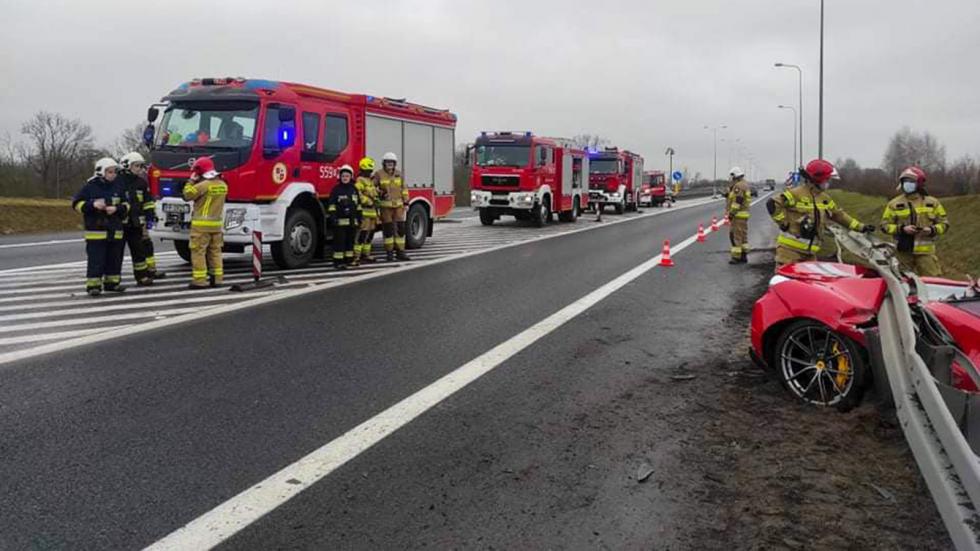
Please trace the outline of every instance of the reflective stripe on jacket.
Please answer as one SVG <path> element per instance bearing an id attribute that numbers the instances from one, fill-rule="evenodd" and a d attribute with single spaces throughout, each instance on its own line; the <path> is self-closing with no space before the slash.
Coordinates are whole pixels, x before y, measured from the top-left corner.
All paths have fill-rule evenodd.
<path id="1" fill-rule="evenodd" d="M 403 206 L 409 202 L 409 194 L 407 189 L 404 184 L 402 174 L 397 170 L 390 174 L 383 169 L 376 172 L 373 177 L 379 189 L 382 208 L 398 208 Z"/>
<path id="2" fill-rule="evenodd" d="M 914 245 L 911 252 L 915 254 L 933 254 L 935 250 L 935 237 L 945 234 L 950 229 L 946 211 L 938 199 L 932 196 L 915 193 L 910 195 L 903 194 L 892 199 L 886 206 L 883 213 L 880 227 L 883 232 L 897 237 L 901 232 L 904 226 L 912 225 L 922 228 L 931 228 L 933 233 L 917 233 L 914 237 Z"/>
<path id="3" fill-rule="evenodd" d="M 751 189 L 747 183 L 743 180 L 739 180 L 731 185 L 727 194 L 726 213 L 730 218 L 739 218 L 748 219 L 751 215 L 750 209 L 751 205 Z"/>
<path id="4" fill-rule="evenodd" d="M 809 183 L 786 190 L 773 199 L 774 207 L 771 216 L 783 232 L 777 239 L 777 244 L 797 251 L 815 253 L 820 250 L 827 219 L 831 220 L 853 231 L 861 229 L 863 224 L 849 215 L 839 207 L 830 195 Z M 813 237 L 803 237 L 801 227 L 805 219 L 809 219 L 813 226 Z"/>
<path id="5" fill-rule="evenodd" d="M 362 211 L 362 216 L 366 218 L 377 218 L 378 214 L 377 209 L 379 205 L 379 195 L 377 186 L 372 178 L 362 176 L 357 178 L 355 185 L 360 199 L 360 204 Z"/>
<path id="6" fill-rule="evenodd" d="M 203 180 L 197 183 L 188 182 L 183 189 L 183 196 L 186 201 L 193 201 L 191 228 L 206 232 L 218 232 L 222 231 L 225 199 L 228 191 L 227 183 L 219 179 Z"/>

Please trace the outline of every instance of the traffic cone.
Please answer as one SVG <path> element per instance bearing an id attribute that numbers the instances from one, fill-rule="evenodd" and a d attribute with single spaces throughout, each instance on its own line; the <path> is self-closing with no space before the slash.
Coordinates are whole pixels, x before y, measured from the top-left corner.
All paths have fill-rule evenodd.
<path id="1" fill-rule="evenodd" d="M 699 223 L 697 235 L 697 241 L 702 243 L 706 241 L 703 224 Z"/>
<path id="2" fill-rule="evenodd" d="M 722 221 L 722 225 L 730 225 L 730 220 L 727 214 L 723 219 Z"/>
<path id="3" fill-rule="evenodd" d="M 717 218 L 718 217 L 714 216 L 712 218 L 711 226 L 711 230 L 714 231 L 718 231 L 719 228 Z"/>
<path id="4" fill-rule="evenodd" d="M 666 267 L 670 267 L 674 266 L 674 263 L 670 257 L 670 247 L 669 240 L 665 240 L 663 246 L 661 258 L 660 266 Z"/>

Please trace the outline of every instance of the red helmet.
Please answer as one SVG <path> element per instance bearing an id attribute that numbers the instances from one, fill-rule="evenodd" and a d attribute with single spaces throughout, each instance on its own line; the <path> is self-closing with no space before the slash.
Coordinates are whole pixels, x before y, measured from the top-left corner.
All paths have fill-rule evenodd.
<path id="1" fill-rule="evenodd" d="M 209 157 L 199 157 L 194 162 L 191 168 L 192 173 L 197 174 L 209 179 L 214 178 L 217 174 L 213 160 Z"/>
<path id="2" fill-rule="evenodd" d="M 917 184 L 921 185 L 925 183 L 927 179 L 927 176 L 924 170 L 916 166 L 911 166 L 902 171 L 899 177 L 899 181 L 907 179 L 911 179 L 915 180 Z"/>
<path id="3" fill-rule="evenodd" d="M 815 184 L 821 184 L 829 181 L 835 172 L 835 168 L 832 163 L 822 159 L 816 159 L 809 162 L 805 168 L 805 172 L 808 177 L 808 180 Z"/>

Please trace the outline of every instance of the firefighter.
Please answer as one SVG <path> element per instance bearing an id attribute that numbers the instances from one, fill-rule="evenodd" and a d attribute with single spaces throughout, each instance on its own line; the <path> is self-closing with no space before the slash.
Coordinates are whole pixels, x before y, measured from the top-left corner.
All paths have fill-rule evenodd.
<path id="1" fill-rule="evenodd" d="M 153 205 L 147 183 L 145 179 L 145 159 L 137 152 L 132 152 L 123 156 L 120 160 L 120 169 L 117 177 L 126 195 L 126 199 L 129 206 L 129 212 L 124 222 L 124 240 L 130 251 L 135 279 L 138 285 L 143 286 L 152 285 L 153 281 L 149 271 L 144 241 L 147 236 L 146 223 L 146 204 Z"/>
<path id="2" fill-rule="evenodd" d="M 747 263 L 748 241 L 748 221 L 750 217 L 751 199 L 751 188 L 745 180 L 745 172 L 738 166 L 732 168 L 729 175 L 731 183 L 728 192 L 725 213 L 729 220 L 730 226 L 731 257 L 728 263 L 733 264 Z"/>
<path id="3" fill-rule="evenodd" d="M 767 201 L 767 209 L 774 222 L 779 226 L 781 232 L 777 239 L 777 245 L 775 257 L 777 268 L 791 263 L 808 260 L 816 260 L 821 248 L 823 232 L 827 220 L 831 220 L 853 231 L 871 233 L 876 228 L 872 225 L 863 224 L 843 211 L 827 193 L 834 168 L 830 162 L 822 159 L 816 159 L 807 164 L 806 168 L 801 170 L 802 183 Z"/>
<path id="4" fill-rule="evenodd" d="M 359 196 L 361 211 L 361 221 L 354 247 L 354 265 L 358 265 L 360 262 L 369 263 L 375 262 L 371 255 L 371 251 L 374 233 L 378 222 L 379 193 L 373 179 L 375 164 L 373 158 L 365 157 L 358 162 L 360 172 L 355 185 Z"/>
<path id="5" fill-rule="evenodd" d="M 226 182 L 221 180 L 213 162 L 209 157 L 200 157 L 192 164 L 190 181 L 186 183 L 183 189 L 183 199 L 193 202 L 189 244 L 190 248 L 192 268 L 192 280 L 189 289 L 202 289 L 221 285 L 223 278 L 223 262 L 222 258 L 224 205 L 228 190 Z"/>
<path id="6" fill-rule="evenodd" d="M 103 158 L 96 161 L 94 174 L 75 195 L 72 201 L 73 208 L 83 215 L 87 260 L 86 291 L 91 296 L 99 296 L 104 290 L 110 292 L 122 292 L 126 289 L 121 284 L 121 270 L 124 248 L 124 233 L 123 224 L 129 213 L 129 207 L 126 201 L 126 195 L 117 174 L 119 166 L 112 158 Z"/>
<path id="7" fill-rule="evenodd" d="M 899 175 L 899 188 L 902 193 L 887 204 L 883 213 L 881 224 L 882 231 L 895 237 L 898 258 L 900 263 L 910 268 L 920 276 L 942 276 L 942 269 L 935 252 L 935 239 L 948 231 L 949 227 L 946 211 L 938 199 L 928 194 L 924 184 L 927 178 L 926 174 L 920 167 L 909 167 Z"/>
<path id="8" fill-rule="evenodd" d="M 405 253 L 406 239 L 406 206 L 409 200 L 409 195 L 404 183 L 402 174 L 397 170 L 397 157 L 392 151 L 383 155 L 382 169 L 374 174 L 374 180 L 379 189 L 381 219 L 387 260 L 411 260 Z"/>
<path id="9" fill-rule="evenodd" d="M 339 170 L 339 183 L 332 189 L 328 202 L 328 216 L 333 227 L 333 240 L 332 255 L 334 267 L 339 270 L 344 270 L 350 264 L 354 262 L 355 235 L 359 227 L 361 207 L 357 187 L 354 183 L 354 172 L 352 167 L 344 164 Z"/>

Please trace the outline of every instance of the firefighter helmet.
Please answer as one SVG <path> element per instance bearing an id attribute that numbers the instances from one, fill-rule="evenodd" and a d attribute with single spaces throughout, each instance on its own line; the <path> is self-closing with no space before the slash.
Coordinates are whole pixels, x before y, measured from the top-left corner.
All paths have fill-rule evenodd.
<path id="1" fill-rule="evenodd" d="M 118 169 L 119 165 L 115 160 L 109 157 L 104 157 L 96 161 L 95 166 L 95 176 L 102 177 L 105 175 L 105 171 L 109 169 Z"/>
<path id="2" fill-rule="evenodd" d="M 129 170 L 133 164 L 145 164 L 145 158 L 138 152 L 130 152 L 123 156 L 120 160 L 120 166 L 124 169 Z"/>
<path id="3" fill-rule="evenodd" d="M 745 172 L 740 167 L 736 166 L 730 170 L 729 175 L 731 179 L 736 180 L 745 177 Z"/>
<path id="4" fill-rule="evenodd" d="M 193 163 L 191 169 L 192 173 L 197 174 L 206 179 L 212 179 L 218 176 L 213 160 L 209 157 L 198 157 Z"/>
<path id="5" fill-rule="evenodd" d="M 809 181 L 815 184 L 822 184 L 830 180 L 834 172 L 835 168 L 833 164 L 823 159 L 816 159 L 809 162 L 805 167 L 804 174 Z"/>
<path id="6" fill-rule="evenodd" d="M 375 171 L 375 164 L 374 160 L 370 157 L 363 157 L 359 162 L 359 166 L 360 170 L 365 171 Z"/>
<path id="7" fill-rule="evenodd" d="M 916 166 L 912 166 L 903 170 L 899 177 L 899 181 L 906 180 L 914 180 L 918 184 L 923 184 L 926 182 L 927 176 L 924 170 Z"/>
<path id="8" fill-rule="evenodd" d="M 354 172 L 353 168 L 349 165 L 345 164 L 346 165 L 341 166 L 339 170 L 338 175 L 343 174 L 341 173 L 348 172 L 352 177 L 354 176 Z"/>
<path id="9" fill-rule="evenodd" d="M 398 162 L 398 158 L 396 154 L 392 152 L 388 152 L 384 154 L 383 158 L 383 162 L 392 162 L 396 163 Z"/>

